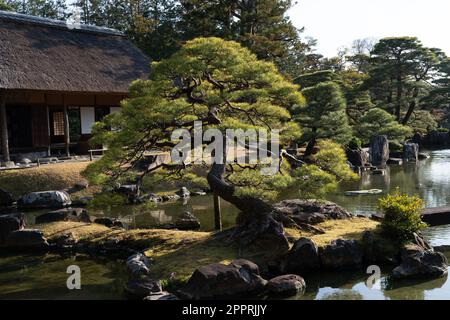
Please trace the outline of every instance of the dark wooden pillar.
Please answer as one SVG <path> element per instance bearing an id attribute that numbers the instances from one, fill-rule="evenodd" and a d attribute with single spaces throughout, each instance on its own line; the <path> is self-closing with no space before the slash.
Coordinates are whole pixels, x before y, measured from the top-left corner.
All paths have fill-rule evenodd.
<path id="1" fill-rule="evenodd" d="M 66 156 L 69 157 L 70 157 L 70 132 L 68 114 L 68 109 L 63 96 L 64 106 L 64 124 L 65 136 L 64 134 L 65 142 Z"/>
<path id="2" fill-rule="evenodd" d="M 47 94 L 44 95 L 45 99 L 45 106 L 47 130 L 48 139 L 47 154 L 50 158 L 51 154 L 51 132 L 50 115 L 50 111 L 48 103 Z"/>
<path id="3" fill-rule="evenodd" d="M 219 196 L 215 193 L 214 194 L 214 205 L 215 223 L 215 229 L 220 231 L 222 228 L 221 213 L 220 200 Z"/>
<path id="4" fill-rule="evenodd" d="M 6 93 L 0 91 L 0 113 L 1 139 L 2 151 L 3 157 L 5 162 L 10 161 L 9 145 L 8 136 L 7 118 L 6 113 Z"/>

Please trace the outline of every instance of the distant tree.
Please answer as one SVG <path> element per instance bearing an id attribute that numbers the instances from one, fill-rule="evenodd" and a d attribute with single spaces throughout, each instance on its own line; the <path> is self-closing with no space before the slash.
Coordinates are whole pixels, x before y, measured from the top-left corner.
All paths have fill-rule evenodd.
<path id="1" fill-rule="evenodd" d="M 349 125 L 346 113 L 346 102 L 340 87 L 337 83 L 328 81 L 329 82 L 321 82 L 313 86 L 303 89 L 302 92 L 307 101 L 306 108 L 297 115 L 296 119 L 304 129 L 302 141 L 309 142 L 306 151 L 306 155 L 310 155 L 319 139 L 328 139 L 339 143 L 343 145 L 347 144 L 352 135 L 351 129 Z"/>
<path id="2" fill-rule="evenodd" d="M 377 43 L 371 53 L 371 61 L 372 67 L 368 81 L 375 98 L 378 102 L 377 105 L 384 108 L 394 114 L 397 121 L 403 124 L 407 124 L 412 114 L 418 105 L 420 97 L 424 95 L 424 88 L 429 87 L 428 82 L 431 78 L 439 62 L 440 51 L 433 49 L 425 48 L 417 38 L 409 37 L 402 37 L 400 38 L 386 38 Z"/>
<path id="3" fill-rule="evenodd" d="M 403 141 L 406 136 L 410 135 L 412 131 L 410 127 L 399 124 L 396 120 L 395 117 L 384 110 L 379 108 L 372 108 L 360 119 L 360 123 L 355 126 L 355 132 L 358 137 L 362 138 L 364 143 L 368 143 L 372 136 L 379 135 L 386 135 L 390 141 Z"/>
<path id="4" fill-rule="evenodd" d="M 291 0 L 227 0 L 223 1 L 209 0 L 181 0 L 182 11 L 179 27 L 183 39 L 187 40 L 201 36 L 215 36 L 239 42 L 256 54 L 258 58 L 273 62 L 278 66 L 281 71 L 293 77 L 297 76 L 307 62 L 306 56 L 310 51 L 315 42 L 311 40 L 305 42 L 301 41 L 299 35 L 304 30 L 295 28 L 286 13 L 292 6 Z"/>
<path id="5" fill-rule="evenodd" d="M 13 7 L 10 5 L 4 0 L 0 0 L 0 10 L 9 11 L 13 10 Z"/>
<path id="6" fill-rule="evenodd" d="M 11 10 L 19 13 L 48 18 L 56 19 L 61 20 L 65 20 L 69 15 L 67 6 L 65 0 L 7 0 L 2 2 Z"/>

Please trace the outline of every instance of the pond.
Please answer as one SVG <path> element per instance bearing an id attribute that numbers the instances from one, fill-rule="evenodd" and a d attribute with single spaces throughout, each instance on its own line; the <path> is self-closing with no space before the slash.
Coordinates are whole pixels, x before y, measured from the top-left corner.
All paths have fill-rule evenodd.
<path id="1" fill-rule="evenodd" d="M 0 299 L 9 298 L 37 299 L 41 298 L 78 299 L 112 299 L 123 298 L 122 286 L 125 280 L 125 274 L 122 263 L 90 260 L 82 256 L 62 258 L 58 256 L 50 255 L 44 257 L 26 256 L 0 257 Z M 390 166 L 386 175 L 382 176 L 365 173 L 359 181 L 342 184 L 333 192 L 327 195 L 327 199 L 341 205 L 353 213 L 368 215 L 376 212 L 379 197 L 397 188 L 410 194 L 417 194 L 425 200 L 427 207 L 450 205 L 450 150 L 430 151 L 430 158 L 417 164 L 407 163 L 401 166 Z M 369 276 L 362 270 L 357 272 L 322 273 L 316 276 L 304 276 L 308 286 L 305 295 L 292 299 L 450 299 L 450 281 L 444 278 L 422 282 L 406 281 L 394 281 L 387 276 L 390 270 L 382 270 L 382 277 L 378 285 L 370 288 L 364 283 Z M 164 203 L 153 209 L 142 212 L 135 212 L 131 207 L 117 208 L 109 212 L 98 212 L 106 215 L 119 218 L 133 227 L 148 227 L 172 222 L 185 211 L 191 211 L 200 219 L 203 230 L 212 230 L 214 226 L 212 200 L 212 196 L 200 196 L 185 202 Z M 423 232 L 432 245 L 450 245 L 450 225 L 430 228 Z M 66 268 L 73 264 L 80 265 L 83 271 L 82 290 L 68 290 L 66 286 Z M 222 202 L 223 224 L 225 228 L 233 225 L 238 211 L 226 202 Z M 365 196 L 344 196 L 345 190 L 382 189 L 384 194 Z M 295 190 L 283 194 L 283 199 L 298 197 Z M 32 223 L 37 213 L 29 213 L 28 220 Z"/>

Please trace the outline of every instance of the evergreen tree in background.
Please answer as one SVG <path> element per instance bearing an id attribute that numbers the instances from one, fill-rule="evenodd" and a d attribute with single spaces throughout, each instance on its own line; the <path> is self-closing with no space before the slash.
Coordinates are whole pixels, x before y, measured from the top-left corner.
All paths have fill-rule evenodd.
<path id="1" fill-rule="evenodd" d="M 404 140 L 406 136 L 411 135 L 412 131 L 410 127 L 402 125 L 398 123 L 393 115 L 382 109 L 378 108 L 373 108 L 368 111 L 360 120 L 359 124 L 355 126 L 355 132 L 357 136 L 363 139 L 363 143 L 367 144 L 370 140 L 370 138 L 376 135 L 386 135 L 390 141 L 395 141 L 400 142 Z"/>
<path id="2" fill-rule="evenodd" d="M 321 82 L 313 86 L 303 89 L 302 92 L 306 99 L 307 103 L 306 108 L 297 115 L 296 119 L 304 128 L 304 134 L 302 138 L 302 142 L 309 142 L 305 154 L 308 155 L 312 154 L 313 150 L 319 139 L 328 139 L 339 143 L 343 145 L 347 144 L 351 138 L 352 134 L 346 113 L 346 103 L 340 86 L 334 82 L 329 81 L 327 82 Z"/>
<path id="3" fill-rule="evenodd" d="M 179 27 L 183 40 L 187 40 L 201 36 L 215 36 L 239 42 L 248 48 L 261 59 L 274 62 L 282 72 L 293 77 L 297 76 L 305 66 L 307 55 L 315 43 L 312 39 L 305 42 L 300 40 L 300 33 L 304 30 L 297 30 L 286 14 L 288 10 L 292 5 L 290 0 L 226 0 L 222 1 L 212 0 L 181 0 L 182 12 Z"/>
<path id="4" fill-rule="evenodd" d="M 68 8 L 64 0 L 5 0 L 0 2 L 0 7 L 4 7 L 6 9 L 20 13 L 47 18 L 62 20 L 67 19 L 70 15 L 68 11 Z"/>
<path id="5" fill-rule="evenodd" d="M 368 83 L 376 104 L 394 115 L 397 121 L 403 124 L 407 124 L 411 116 L 417 107 L 419 99 L 425 95 L 430 87 L 428 83 L 439 62 L 438 56 L 441 54 L 436 50 L 424 47 L 418 39 L 413 37 L 402 37 L 400 38 L 388 38 L 382 39 L 375 46 L 372 52 L 370 77 Z"/>

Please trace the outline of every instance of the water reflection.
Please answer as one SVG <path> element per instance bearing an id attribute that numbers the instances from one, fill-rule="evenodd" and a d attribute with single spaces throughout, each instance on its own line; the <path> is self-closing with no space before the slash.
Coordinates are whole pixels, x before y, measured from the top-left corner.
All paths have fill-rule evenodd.
<path id="1" fill-rule="evenodd" d="M 303 296 L 295 297 L 291 299 L 308 300 L 450 300 L 450 283 L 446 277 L 424 281 L 422 280 L 395 280 L 388 276 L 388 269 L 379 282 L 379 286 L 369 288 L 365 282 L 369 276 L 361 272 L 344 272 L 326 273 L 319 276 L 305 277 L 307 285 L 307 290 Z"/>

